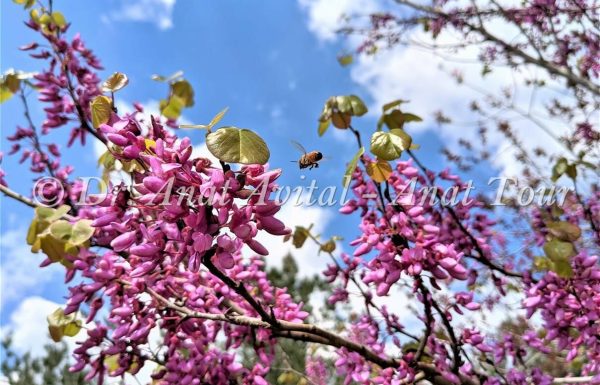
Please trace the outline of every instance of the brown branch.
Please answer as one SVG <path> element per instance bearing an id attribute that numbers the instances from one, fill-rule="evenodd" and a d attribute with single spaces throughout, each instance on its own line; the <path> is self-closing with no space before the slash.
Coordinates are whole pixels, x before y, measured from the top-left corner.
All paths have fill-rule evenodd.
<path id="1" fill-rule="evenodd" d="M 534 58 L 526 52 L 512 45 L 489 32 L 485 27 L 474 25 L 463 20 L 463 25 L 467 27 L 469 31 L 478 33 L 483 38 L 488 41 L 498 44 L 508 53 L 521 58 L 524 62 L 538 66 L 543 68 L 551 74 L 561 77 L 567 80 L 571 83 L 576 84 L 586 89 L 595 95 L 600 97 L 600 87 L 588 79 L 578 76 L 568 69 L 561 68 L 542 58 Z M 395 0 L 397 4 L 405 5 L 416 10 L 449 20 L 453 17 L 447 13 L 433 7 L 417 4 L 409 0 Z"/>
<path id="2" fill-rule="evenodd" d="M 236 325 L 254 327 L 272 330 L 273 336 L 286 338 L 306 342 L 310 342 L 340 348 L 344 348 L 359 354 L 368 361 L 384 368 L 397 368 L 401 362 L 393 358 L 382 357 L 363 345 L 344 338 L 337 334 L 318 327 L 312 324 L 295 323 L 281 320 L 275 326 L 270 323 L 258 318 L 238 315 L 207 313 L 194 311 L 186 307 L 178 305 L 169 300 L 149 287 L 145 287 L 146 292 L 163 304 L 167 308 L 172 309 L 185 318 L 197 318 L 228 323 Z M 442 376 L 433 365 L 419 363 L 416 367 L 437 385 L 450 385 L 451 383 Z M 475 380 L 460 375 L 461 383 L 465 385 L 479 385 Z M 132 285 L 131 283 L 124 281 L 119 281 L 123 284 Z"/>

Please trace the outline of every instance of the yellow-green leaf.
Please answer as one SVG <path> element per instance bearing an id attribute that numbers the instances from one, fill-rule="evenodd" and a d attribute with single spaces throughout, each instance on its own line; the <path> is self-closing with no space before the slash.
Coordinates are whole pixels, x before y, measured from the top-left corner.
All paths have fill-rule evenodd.
<path id="1" fill-rule="evenodd" d="M 119 360 L 120 356 L 119 354 L 115 354 L 113 355 L 109 355 L 104 358 L 104 364 L 109 373 L 113 372 L 120 368 Z"/>
<path id="2" fill-rule="evenodd" d="M 318 131 L 318 135 L 321 136 L 326 132 L 330 124 L 330 120 L 327 120 L 323 121 L 319 121 Z"/>
<path id="3" fill-rule="evenodd" d="M 47 13 L 43 13 L 39 18 L 39 24 L 43 25 L 47 25 L 52 22 L 52 17 Z"/>
<path id="4" fill-rule="evenodd" d="M 102 92 L 114 92 L 119 90 L 125 87 L 128 83 L 128 77 L 124 74 L 119 72 L 115 72 L 106 80 L 102 84 Z"/>
<path id="5" fill-rule="evenodd" d="M 567 170 L 568 166 L 568 162 L 566 158 L 562 157 L 557 160 L 557 161 L 552 170 L 552 176 L 551 178 L 553 182 L 556 182 Z"/>
<path id="6" fill-rule="evenodd" d="M 347 55 L 342 55 L 338 56 L 338 61 L 340 65 L 344 67 L 349 65 L 353 63 L 353 55 L 351 54 L 345 54 Z"/>
<path id="7" fill-rule="evenodd" d="M 403 151 L 409 149 L 413 139 L 401 129 L 394 129 L 389 132 L 378 131 L 373 134 L 371 140 L 371 146 L 370 148 L 371 152 L 379 158 L 388 161 L 398 159 Z"/>
<path id="8" fill-rule="evenodd" d="M 211 129 L 213 127 L 221 121 L 224 116 L 227 112 L 229 108 L 227 107 L 226 107 L 216 115 L 213 118 L 208 125 Z"/>
<path id="9" fill-rule="evenodd" d="M 94 128 L 98 128 L 101 124 L 105 124 L 109 121 L 112 111 L 112 102 L 110 98 L 104 95 L 100 95 L 93 99 L 93 100 L 90 104 L 91 113 L 92 117 L 92 123 Z"/>
<path id="10" fill-rule="evenodd" d="M 61 262 L 64 258 L 66 253 L 65 248 L 65 242 L 57 239 L 50 234 L 46 234 L 38 237 L 39 243 L 40 241 L 39 247 L 46 256 L 53 262 Z"/>
<path id="11" fill-rule="evenodd" d="M 580 238 L 581 234 L 581 229 L 577 226 L 569 222 L 565 221 L 558 222 L 551 222 L 546 225 L 552 235 L 563 241 L 575 241 Z"/>
<path id="12" fill-rule="evenodd" d="M 2 103 L 12 98 L 13 94 L 7 86 L 3 84 L 1 84 L 0 87 L 0 103 Z"/>
<path id="13" fill-rule="evenodd" d="M 48 207 L 44 207 L 42 206 L 36 207 L 35 212 L 37 218 L 42 221 L 48 222 L 52 222 L 57 220 L 61 218 L 61 217 L 69 212 L 70 208 L 68 205 L 62 205 L 55 209 Z"/>
<path id="14" fill-rule="evenodd" d="M 567 259 L 575 254 L 574 246 L 569 242 L 565 242 L 555 238 L 545 243 L 543 247 L 544 251 L 546 255 L 550 260 L 555 261 L 563 259 Z"/>
<path id="15" fill-rule="evenodd" d="M 228 110 L 228 107 L 226 107 L 216 115 L 211 120 L 208 125 L 188 124 L 179 125 L 179 128 L 190 128 L 195 129 L 193 128 L 202 129 L 208 129 L 210 132 L 210 129 L 220 122 Z"/>
<path id="16" fill-rule="evenodd" d="M 309 235 L 309 230 L 301 226 L 296 226 L 292 238 L 292 243 L 296 248 L 300 248 L 303 246 Z"/>
<path id="17" fill-rule="evenodd" d="M 382 106 L 382 109 L 384 113 L 393 108 L 397 107 L 402 104 L 408 102 L 407 100 L 403 100 L 399 99 L 388 103 Z"/>
<path id="18" fill-rule="evenodd" d="M 160 109 L 162 115 L 169 119 L 173 119 L 174 120 L 180 118 L 181 112 L 184 107 L 184 102 L 179 97 L 173 96 L 168 100 L 161 100 L 159 105 Z"/>
<path id="19" fill-rule="evenodd" d="M 372 162 L 367 165 L 366 169 L 369 176 L 377 183 L 382 183 L 388 180 L 392 173 L 392 169 L 390 165 L 387 161 L 380 159 L 379 158 L 376 162 Z"/>
<path id="20" fill-rule="evenodd" d="M 72 228 L 72 232 L 70 242 L 73 245 L 77 246 L 82 244 L 91 238 L 94 232 L 94 228 L 91 226 L 92 220 L 82 219 L 77 221 Z"/>
<path id="21" fill-rule="evenodd" d="M 66 20 L 63 14 L 60 12 L 54 11 L 56 12 L 52 12 L 51 17 L 54 24 L 60 28 L 62 28 L 66 26 L 67 24 Z"/>
<path id="22" fill-rule="evenodd" d="M 363 155 L 365 150 L 364 147 L 361 147 L 351 160 L 346 169 L 342 183 L 343 187 L 345 188 L 349 186 L 352 176 L 352 175 L 356 168 L 358 160 Z"/>
<path id="23" fill-rule="evenodd" d="M 68 241 L 71 237 L 73 225 L 69 222 L 65 220 L 59 220 L 52 223 L 49 228 L 50 229 L 50 233 L 55 239 L 63 241 Z"/>
<path id="24" fill-rule="evenodd" d="M 74 336 L 81 330 L 81 322 L 75 318 L 77 318 L 75 313 L 73 313 L 65 316 L 63 308 L 57 308 L 54 312 L 47 316 L 48 329 L 52 338 L 55 342 L 59 342 L 63 336 Z"/>
<path id="25" fill-rule="evenodd" d="M 182 102 L 184 107 L 190 107 L 194 105 L 194 92 L 192 87 L 190 83 L 186 80 L 180 80 L 171 84 L 171 98 L 175 97 L 179 98 Z"/>
<path id="26" fill-rule="evenodd" d="M 573 271 L 568 258 L 561 258 L 553 261 L 553 265 L 551 269 L 553 271 L 558 275 L 563 278 L 571 278 L 573 275 Z"/>
<path id="27" fill-rule="evenodd" d="M 206 135 L 206 144 L 208 149 L 212 154 L 223 162 L 247 164 L 264 164 L 268 162 L 270 155 L 269 149 L 263 139 L 251 130 L 232 127 L 223 127 Z"/>
<path id="28" fill-rule="evenodd" d="M 320 250 L 328 253 L 332 253 L 336 248 L 336 244 L 335 240 L 332 239 L 321 245 Z"/>
<path id="29" fill-rule="evenodd" d="M 14 73 L 10 73 L 5 75 L 4 75 L 2 79 L 2 84 L 6 86 L 12 93 L 16 93 L 20 88 L 20 79 L 18 74 Z"/>
<path id="30" fill-rule="evenodd" d="M 38 232 L 38 226 L 39 222 L 35 216 L 31 223 L 28 230 L 26 240 L 28 245 L 33 245 L 35 242 L 37 238 Z"/>

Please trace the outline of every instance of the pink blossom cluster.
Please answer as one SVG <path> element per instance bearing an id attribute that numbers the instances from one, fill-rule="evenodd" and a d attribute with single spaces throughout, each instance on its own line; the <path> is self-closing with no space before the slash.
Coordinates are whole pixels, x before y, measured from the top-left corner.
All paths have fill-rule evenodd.
<path id="1" fill-rule="evenodd" d="M 531 285 L 526 292 L 527 297 L 524 303 L 530 317 L 535 313 L 540 314 L 544 322 L 544 328 L 547 333 L 544 338 L 547 341 L 556 341 L 558 350 L 567 351 L 566 360 L 571 361 L 583 352 L 589 361 L 584 365 L 583 372 L 588 375 L 598 373 L 600 366 L 600 311 L 600 269 L 598 265 L 598 256 L 590 256 L 583 252 L 572 258 L 573 277 L 568 279 L 562 278 L 552 271 L 547 272 L 537 283 Z"/>
<path id="2" fill-rule="evenodd" d="M 96 71 L 101 65 L 77 36 L 69 43 L 64 38 L 67 28 L 49 35 L 30 23 L 50 44 L 50 50 L 34 43 L 23 49 L 36 51 L 31 55 L 48 60 L 49 69 L 35 76 L 46 115 L 41 134 L 74 122 L 68 145 L 91 134 L 105 145 L 110 156 L 131 168 L 132 191 L 113 184 L 102 203 L 87 195 L 88 205 L 70 210 L 69 221 L 90 220 L 94 235 L 76 254 L 65 254 L 66 282 L 71 284 L 64 313 L 86 313 L 86 335 L 74 352 L 74 371 L 87 370 L 87 378 L 103 383 L 104 377 L 138 373 L 148 361 L 159 365 L 152 378 L 159 384 L 223 384 L 266 385 L 278 338 L 291 338 L 334 347 L 334 371 L 344 384 L 395 385 L 416 381 L 418 375 L 439 383 L 522 384 L 549 385 L 553 379 L 537 368 L 527 368 L 522 362 L 534 350 L 541 353 L 564 352 L 567 361 L 585 357 L 584 374 L 596 375 L 599 370 L 600 271 L 596 255 L 588 252 L 582 239 L 578 253 L 570 261 L 574 276 L 565 279 L 554 272 L 531 272 L 531 260 L 550 235 L 542 209 L 531 213 L 535 232 L 527 241 L 523 258 L 505 257 L 507 242 L 482 202 L 474 199 L 449 207 L 433 203 L 426 194 L 440 194 L 450 186 L 463 193 L 469 186 L 447 170 L 437 173 L 425 169 L 418 161 L 397 161 L 386 183 L 376 183 L 365 169 L 374 160 L 364 154 L 352 175 L 352 198 L 339 212 L 359 215 L 358 235 L 349 244 L 354 248 L 329 265 L 323 275 L 333 285 L 328 304 L 349 303 L 358 293 L 362 307 L 353 310 L 342 332 L 333 334 L 305 323 L 309 315 L 285 288 L 274 287 L 265 273 L 269 251 L 258 235 L 285 236 L 292 232 L 276 215 L 282 207 L 270 197 L 282 172 L 259 164 L 237 167 L 194 156 L 190 138 L 180 138 L 153 117 L 147 122 L 138 113 L 122 115 L 113 112 L 108 122 L 97 129 L 90 127 L 89 101 L 100 93 Z M 467 316 L 494 307 L 513 285 L 525 292 L 524 306 L 529 316 L 540 315 L 547 333 L 542 337 L 531 324 L 520 338 L 508 333 L 499 336 L 459 322 Z M 52 158 L 42 150 L 34 127 L 16 129 L 13 152 L 21 151 L 20 142 L 29 139 L 34 150 L 23 149 L 23 161 L 30 157 L 33 171 L 55 173 L 68 188 L 64 202 L 77 202 L 83 197 L 83 185 L 68 182 L 69 166 L 59 169 L 57 145 L 45 145 Z M 575 225 L 600 214 L 600 195 L 596 189 L 583 203 L 571 194 L 563 217 Z M 400 292 L 412 300 L 419 325 L 417 332 L 404 327 L 404 313 L 376 303 Z M 324 358 L 316 354 L 307 357 L 306 376 L 317 385 L 326 384 L 329 377 Z M 242 366 L 240 351 L 250 346 L 255 352 L 253 366 Z M 523 16 L 524 23 L 539 23 L 539 1 Z M 490 282 L 496 290 L 487 296 L 475 291 Z M 391 18 L 383 16 L 373 22 L 387 26 Z M 41 266 L 53 263 L 49 256 Z M 516 260 L 528 262 L 517 267 Z"/>

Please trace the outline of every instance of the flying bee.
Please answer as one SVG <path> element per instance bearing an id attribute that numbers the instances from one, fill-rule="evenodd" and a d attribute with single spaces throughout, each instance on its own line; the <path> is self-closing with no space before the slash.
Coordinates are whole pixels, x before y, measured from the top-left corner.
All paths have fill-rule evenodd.
<path id="1" fill-rule="evenodd" d="M 318 162 L 323 159 L 322 153 L 318 151 L 307 152 L 305 148 L 301 144 L 297 142 L 292 140 L 292 144 L 303 154 L 298 161 L 297 160 L 300 169 L 308 168 L 311 169 L 319 166 Z M 295 162 L 297 161 L 292 161 Z"/>

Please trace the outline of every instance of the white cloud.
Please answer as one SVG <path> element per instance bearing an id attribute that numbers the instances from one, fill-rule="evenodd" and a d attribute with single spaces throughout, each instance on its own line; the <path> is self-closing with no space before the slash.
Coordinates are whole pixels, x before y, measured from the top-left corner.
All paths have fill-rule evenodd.
<path id="1" fill-rule="evenodd" d="M 108 16 L 104 15 L 103 20 L 109 22 L 110 20 L 119 21 L 150 22 L 155 23 L 159 29 L 164 30 L 171 28 L 173 25 L 173 9 L 177 0 L 121 0 L 121 6 L 118 10 L 111 12 Z"/>
<path id="2" fill-rule="evenodd" d="M 218 166 L 219 164 L 219 159 L 214 156 L 208 149 L 205 142 L 201 143 L 201 144 L 193 146 L 191 158 L 201 157 L 206 158 L 210 160 L 214 166 Z"/>
<path id="3" fill-rule="evenodd" d="M 410 132 L 433 132 L 454 151 L 463 152 L 457 144 L 459 139 L 465 139 L 477 147 L 479 140 L 477 120 L 481 118 L 469 109 L 470 102 L 475 100 L 483 104 L 483 95 L 472 87 L 493 95 L 499 95 L 505 87 L 522 86 L 526 77 L 536 74 L 538 79 L 545 79 L 548 84 L 556 83 L 542 72 L 530 67 L 521 67 L 519 72 L 509 68 L 497 68 L 485 77 L 481 77 L 481 65 L 478 61 L 479 47 L 470 47 L 456 51 L 438 49 L 435 53 L 424 47 L 449 45 L 462 42 L 461 37 L 449 32 L 444 32 L 434 41 L 430 35 L 420 30 L 406 33 L 404 38 L 414 43 L 407 46 L 398 45 L 388 50 L 382 50 L 375 56 L 359 56 L 351 70 L 352 80 L 364 89 L 363 96 L 371 98 L 370 114 L 375 117 L 381 110 L 383 104 L 396 99 L 407 99 L 411 102 L 404 108 L 424 118 L 424 123 L 411 124 L 406 128 Z M 333 42 L 341 35 L 335 33 L 343 24 L 340 18 L 342 14 L 367 14 L 386 9 L 385 0 L 345 0 L 338 3 L 325 0 L 299 0 L 299 5 L 307 11 L 307 27 L 320 41 Z M 518 114 L 507 110 L 502 112 L 502 117 L 511 120 L 512 128 L 527 149 L 540 147 L 550 154 L 564 151 L 549 134 Z M 523 166 L 517 161 L 515 148 L 494 126 L 489 126 L 487 142 L 492 143 L 492 162 L 504 175 L 519 175 Z M 537 90 L 535 105 L 541 110 L 532 109 L 533 114 L 540 116 L 544 104 L 552 97 L 562 97 L 552 91 Z M 529 111 L 530 93 L 521 88 L 514 95 L 513 104 L 525 112 Z M 454 123 L 438 127 L 433 118 L 435 111 L 443 111 Z M 567 127 L 541 119 L 551 133 L 559 137 Z M 513 32 L 508 25 L 496 24 L 492 26 L 495 32 L 504 36 L 513 36 Z M 448 73 L 458 68 L 464 74 L 465 84 L 458 84 Z M 347 50 L 354 50 L 360 37 L 354 37 L 343 40 Z M 362 18 L 354 18 L 352 24 L 361 23 Z"/>
<path id="4" fill-rule="evenodd" d="M 320 274 L 325 268 L 330 261 L 329 256 L 325 253 L 319 253 L 319 249 L 314 242 L 308 239 L 302 248 L 296 249 L 291 242 L 283 242 L 283 237 L 279 236 L 274 236 L 263 231 L 258 234 L 256 239 L 264 245 L 270 253 L 266 258 L 268 266 L 273 267 L 281 267 L 283 258 L 289 253 L 293 255 L 299 266 L 299 277 L 305 277 Z M 330 210 L 322 207 L 306 205 L 307 199 L 306 194 L 300 198 L 301 204 L 296 204 L 297 200 L 297 194 L 292 194 L 290 199 L 283 205 L 276 217 L 285 219 L 285 224 L 293 230 L 297 226 L 307 227 L 313 224 L 311 231 L 314 234 L 323 234 L 333 216 Z M 285 199 L 287 193 L 281 193 L 281 199 Z M 313 193 L 313 201 L 317 198 Z"/>
<path id="5" fill-rule="evenodd" d="M 30 248 L 25 241 L 25 237 L 27 233 L 25 227 L 13 230 L 8 230 L 2 234 L 2 261 L 0 265 L 0 285 L 2 297 L 2 301 L 7 302 L 19 299 L 24 293 L 35 294 L 43 292 L 45 285 L 53 281 L 59 280 L 65 269 L 60 264 L 53 264 L 44 268 L 38 267 L 44 257 L 40 254 L 35 254 L 31 253 Z"/>
<path id="6" fill-rule="evenodd" d="M 366 15 L 377 10 L 377 1 L 373 0 L 338 0 L 334 1 L 328 0 L 299 0 L 300 7 L 308 13 L 308 29 L 315 34 L 320 41 L 327 42 L 335 41 L 337 35 L 336 31 L 340 29 L 340 22 L 344 17 L 358 13 Z"/>
<path id="7" fill-rule="evenodd" d="M 29 353 L 34 359 L 45 355 L 44 345 L 55 343 L 49 338 L 46 317 L 62 305 L 35 295 L 24 299 L 19 306 L 11 315 L 9 323 L 0 329 L 0 336 L 3 338 L 10 333 L 12 334 L 12 349 L 19 354 Z M 135 381 L 130 374 L 126 374 L 127 383 L 139 383 L 146 384 L 151 382 L 151 375 L 158 365 L 152 362 L 146 362 L 144 366 L 135 376 Z M 148 350 L 157 351 L 163 342 L 159 331 L 156 327 L 150 332 Z M 85 332 L 83 328 L 78 335 L 63 339 L 71 353 L 78 346 L 76 342 L 85 338 Z M 116 385 L 121 383 L 119 379 L 108 378 L 107 384 Z M 94 323 L 86 325 L 94 328 Z"/>
<path id="8" fill-rule="evenodd" d="M 8 332 L 12 333 L 12 348 L 18 353 L 23 354 L 29 352 L 34 357 L 40 357 L 44 352 L 44 345 L 52 342 L 48 333 L 46 317 L 60 307 L 60 304 L 45 299 L 38 296 L 33 296 L 23 299 L 19 306 L 11 315 L 9 324 L 2 327 L 0 335 L 5 336 Z M 75 338 L 66 338 L 65 340 L 72 350 L 75 346 Z"/>

